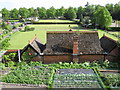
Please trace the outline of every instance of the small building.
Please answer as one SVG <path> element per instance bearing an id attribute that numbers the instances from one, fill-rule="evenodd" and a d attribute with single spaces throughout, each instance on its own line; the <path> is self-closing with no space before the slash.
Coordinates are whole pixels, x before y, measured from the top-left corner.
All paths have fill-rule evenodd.
<path id="1" fill-rule="evenodd" d="M 105 60 L 105 57 L 106 55 L 103 49 L 100 44 L 100 41 L 98 37 L 98 32 L 94 31 L 70 31 L 72 32 L 66 31 L 51 31 L 47 32 L 47 40 L 46 44 L 44 44 L 35 36 L 29 43 L 20 53 L 22 60 L 26 54 L 27 55 L 32 59 L 27 58 L 29 59 L 27 60 L 38 61 L 42 61 L 44 63 L 50 63 L 67 62 L 82 62 L 89 61 L 91 62 L 95 60 Z M 17 58 L 16 60 L 18 60 Z"/>

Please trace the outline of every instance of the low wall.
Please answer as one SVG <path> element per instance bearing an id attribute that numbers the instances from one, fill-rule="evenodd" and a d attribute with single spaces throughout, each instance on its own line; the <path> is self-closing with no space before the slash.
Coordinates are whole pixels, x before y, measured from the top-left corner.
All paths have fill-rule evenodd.
<path id="1" fill-rule="evenodd" d="M 43 63 L 47 64 L 52 63 L 65 62 L 72 62 L 72 55 L 45 55 L 44 58 Z"/>

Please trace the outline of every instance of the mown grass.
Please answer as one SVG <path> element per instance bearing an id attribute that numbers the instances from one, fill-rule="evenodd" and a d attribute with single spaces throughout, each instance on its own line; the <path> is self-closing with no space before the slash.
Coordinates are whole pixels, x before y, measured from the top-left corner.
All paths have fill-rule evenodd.
<path id="1" fill-rule="evenodd" d="M 73 22 L 75 21 L 65 20 L 53 19 L 49 19 L 45 20 L 39 20 L 39 22 L 55 22 L 60 23 L 58 22 L 62 23 L 66 23 Z"/>
<path id="2" fill-rule="evenodd" d="M 24 32 L 18 32 L 12 35 L 10 39 L 11 39 L 10 42 L 11 45 L 10 46 L 8 49 L 21 49 L 25 47 L 26 44 L 27 46 L 29 39 L 30 41 L 33 37 L 34 39 L 35 33 L 39 39 L 44 43 L 46 43 L 46 32 L 49 31 L 68 31 L 70 29 L 69 26 L 69 25 L 65 25 L 61 24 L 59 25 L 30 25 L 30 27 L 35 27 L 35 30 L 34 31 Z M 73 30 L 79 30 L 79 29 L 78 25 L 74 24 L 70 25 L 72 29 Z"/>
<path id="3" fill-rule="evenodd" d="M 120 38 L 117 37 L 106 32 L 102 30 L 98 30 L 98 34 L 100 39 L 103 35 L 107 36 L 116 41 L 118 41 Z"/>
<path id="4" fill-rule="evenodd" d="M 35 30 L 34 31 L 24 32 L 18 32 L 12 35 L 10 39 L 11 39 L 10 42 L 11 45 L 10 46 L 8 49 L 22 49 L 27 45 L 29 40 L 32 40 L 33 37 L 34 39 L 35 33 L 39 39 L 44 43 L 46 43 L 46 32 L 49 31 L 69 31 L 70 27 L 69 29 L 69 23 L 68 25 L 66 24 L 62 25 L 64 24 L 53 24 L 49 25 L 45 24 L 47 25 L 30 25 L 30 27 L 35 27 Z M 111 35 L 104 31 L 100 30 L 98 30 L 98 34 L 100 39 L 103 35 L 104 34 L 109 37 L 115 40 L 118 40 L 118 38 L 112 35 Z M 89 30 L 93 31 L 91 30 L 93 29 L 87 30 L 88 29 L 84 30 L 85 29 L 81 30 L 77 24 L 70 24 L 71 27 L 73 31 L 91 31 Z"/>

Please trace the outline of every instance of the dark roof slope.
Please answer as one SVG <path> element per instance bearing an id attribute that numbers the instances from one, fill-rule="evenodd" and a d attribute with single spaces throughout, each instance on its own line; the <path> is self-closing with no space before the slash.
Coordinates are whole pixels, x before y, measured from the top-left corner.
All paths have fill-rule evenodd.
<path id="1" fill-rule="evenodd" d="M 46 47 L 46 45 L 42 44 L 42 42 L 35 36 L 30 42 L 29 40 L 29 44 L 23 49 L 21 53 L 23 53 L 26 49 L 27 51 L 28 47 L 30 47 L 35 50 L 38 54 L 42 53 Z"/>
<path id="2" fill-rule="evenodd" d="M 44 54 L 68 54 L 73 52 L 73 37 L 76 36 L 78 37 L 79 54 L 103 54 L 103 50 L 100 45 L 100 42 L 98 37 L 98 33 L 94 31 L 53 31 L 55 32 L 50 31 L 52 32 L 47 32 L 47 40 L 46 49 L 44 50 Z"/>
<path id="3" fill-rule="evenodd" d="M 101 47 L 106 51 L 104 52 L 110 53 L 117 45 L 116 41 L 106 36 L 103 36 L 100 40 L 101 44 Z"/>

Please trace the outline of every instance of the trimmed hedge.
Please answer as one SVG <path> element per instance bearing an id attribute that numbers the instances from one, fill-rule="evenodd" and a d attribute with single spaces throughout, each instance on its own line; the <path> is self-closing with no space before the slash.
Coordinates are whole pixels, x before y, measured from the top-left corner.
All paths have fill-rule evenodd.
<path id="1" fill-rule="evenodd" d="M 107 30 L 112 31 L 120 31 L 120 27 L 108 27 Z"/>

